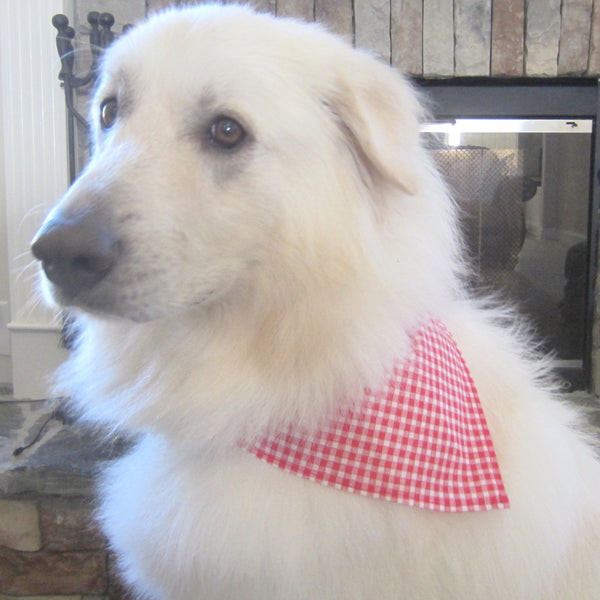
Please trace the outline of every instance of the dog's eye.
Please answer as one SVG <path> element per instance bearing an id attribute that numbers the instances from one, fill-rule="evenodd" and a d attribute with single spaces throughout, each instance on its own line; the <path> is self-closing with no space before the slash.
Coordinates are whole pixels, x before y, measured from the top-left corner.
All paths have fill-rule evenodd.
<path id="1" fill-rule="evenodd" d="M 100 119 L 101 125 L 104 130 L 108 129 L 113 126 L 117 118 L 118 110 L 118 104 L 116 98 L 106 98 L 102 103 L 100 109 Z"/>
<path id="2" fill-rule="evenodd" d="M 210 143 L 223 149 L 230 150 L 234 149 L 242 143 L 246 135 L 242 126 L 235 120 L 229 117 L 219 117 L 211 123 L 209 130 Z"/>

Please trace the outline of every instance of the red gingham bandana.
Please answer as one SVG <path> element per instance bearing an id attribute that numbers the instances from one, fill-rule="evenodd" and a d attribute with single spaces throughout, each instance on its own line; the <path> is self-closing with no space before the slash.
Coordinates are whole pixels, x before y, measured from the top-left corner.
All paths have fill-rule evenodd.
<path id="1" fill-rule="evenodd" d="M 337 489 L 426 509 L 451 512 L 477 511 L 508 508 L 509 502 L 502 480 L 491 438 L 477 392 L 465 362 L 451 334 L 440 321 L 432 320 L 418 331 L 413 340 L 412 354 L 393 370 L 392 376 L 384 389 L 376 392 L 367 389 L 362 403 L 315 433 L 306 434 L 293 428 L 282 434 L 268 436 L 253 445 L 241 445 L 261 459 L 284 470 Z"/>

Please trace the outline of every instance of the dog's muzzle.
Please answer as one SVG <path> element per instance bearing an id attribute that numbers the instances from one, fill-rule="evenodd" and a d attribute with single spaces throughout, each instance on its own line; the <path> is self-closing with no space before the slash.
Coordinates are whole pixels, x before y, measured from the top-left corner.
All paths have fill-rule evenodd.
<path id="1" fill-rule="evenodd" d="M 60 291 L 66 298 L 75 298 L 79 295 L 88 292 L 107 276 L 116 264 L 121 252 L 121 244 L 107 228 L 87 215 L 83 217 L 65 217 L 60 214 L 56 214 L 44 223 L 36 235 L 31 246 L 32 253 L 41 263 L 46 276 Z"/>

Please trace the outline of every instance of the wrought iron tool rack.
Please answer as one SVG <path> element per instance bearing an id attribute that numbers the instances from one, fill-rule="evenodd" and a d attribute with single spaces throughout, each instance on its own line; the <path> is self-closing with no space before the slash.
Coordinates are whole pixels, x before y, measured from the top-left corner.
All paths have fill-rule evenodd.
<path id="1" fill-rule="evenodd" d="M 111 44 L 116 34 L 111 30 L 116 20 L 112 14 L 93 11 L 87 15 L 87 20 L 90 26 L 89 41 L 92 59 L 90 68 L 87 73 L 80 75 L 74 73 L 76 51 L 73 44 L 75 29 L 69 25 L 69 18 L 63 14 L 55 14 L 52 19 L 52 25 L 57 29 L 56 44 L 61 63 L 61 68 L 58 77 L 64 90 L 67 113 L 68 157 L 69 177 L 71 184 L 77 176 L 76 141 L 77 126 L 82 127 L 85 133 L 89 135 L 89 124 L 76 108 L 74 100 L 74 91 L 78 89 L 88 89 L 94 85 L 98 75 L 98 68 L 102 52 Z M 124 33 L 131 25 L 126 25 L 122 28 Z"/>

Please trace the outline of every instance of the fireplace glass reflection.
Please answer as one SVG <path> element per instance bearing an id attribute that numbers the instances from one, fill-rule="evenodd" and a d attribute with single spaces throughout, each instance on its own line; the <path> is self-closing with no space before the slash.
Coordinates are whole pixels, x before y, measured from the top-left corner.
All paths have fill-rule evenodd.
<path id="1" fill-rule="evenodd" d="M 527 317 L 547 351 L 552 351 L 559 366 L 580 366 L 584 356 L 586 329 L 586 304 L 588 285 L 588 227 L 591 183 L 592 120 L 457 120 L 452 123 L 432 123 L 424 127 L 424 136 L 436 162 L 447 182 L 458 206 L 465 243 L 473 269 L 472 286 L 478 289 L 490 289 L 510 298 Z"/>

